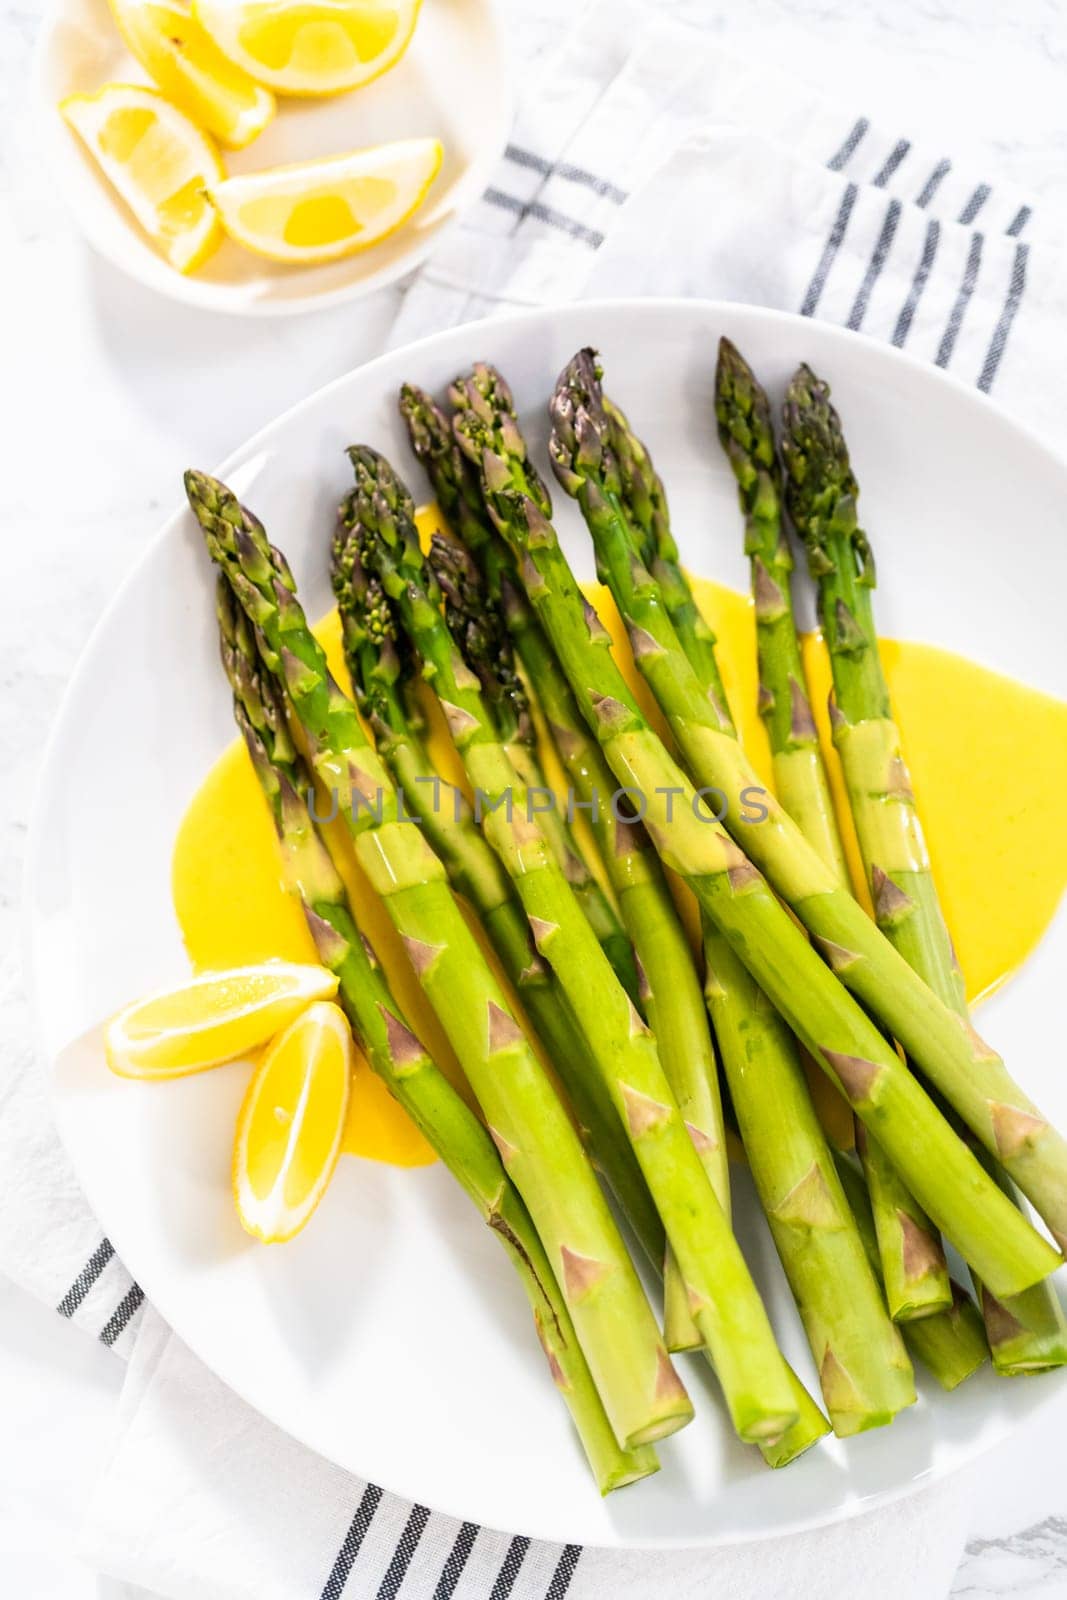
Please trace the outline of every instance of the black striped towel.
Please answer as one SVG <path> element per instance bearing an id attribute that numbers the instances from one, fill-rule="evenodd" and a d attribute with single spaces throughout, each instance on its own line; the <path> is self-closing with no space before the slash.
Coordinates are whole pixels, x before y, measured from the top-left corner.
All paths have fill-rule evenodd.
<path id="1" fill-rule="evenodd" d="M 1055 442 L 1067 442 L 1067 425 L 1049 401 L 1061 385 L 1058 345 L 1047 334 L 1067 310 L 1067 274 L 1060 269 L 1061 247 L 1030 197 L 897 128 L 880 128 L 861 112 L 830 107 L 796 82 L 718 49 L 706 35 L 664 21 L 641 25 L 646 10 L 596 3 L 583 14 L 566 44 L 520 107 L 510 145 L 484 198 L 409 289 L 389 342 L 396 346 L 445 326 L 526 306 L 594 296 L 695 296 L 760 304 L 829 320 L 903 347 L 993 394 Z"/>
<path id="2" fill-rule="evenodd" d="M 891 341 L 981 387 L 1053 436 L 1066 425 L 1049 403 L 1057 344 L 1041 332 L 1056 324 L 1067 280 L 1032 200 L 896 129 L 879 129 L 861 112 L 826 107 L 797 85 L 716 50 L 703 35 L 646 19 L 650 11 L 614 1 L 589 7 L 525 94 L 507 152 L 484 198 L 407 290 L 392 344 L 476 317 L 593 294 L 687 294 L 760 303 L 829 319 Z M 181 1600 L 594 1600 L 764 1596 L 851 1595 L 857 1570 L 880 1600 L 945 1595 L 963 1546 L 966 1488 L 950 1484 L 834 1530 L 706 1555 L 669 1551 L 647 1557 L 550 1545 L 457 1521 L 390 1495 L 320 1460 L 260 1419 L 201 1366 L 150 1308 L 92 1219 L 52 1133 L 42 1078 L 31 1058 L 11 979 L 2 1009 L 16 1036 L 8 1050 L 0 1170 L 9 1204 L 0 1211 L 0 1267 L 122 1355 L 132 1353 L 116 1450 L 87 1516 L 83 1554 L 104 1572 Z"/>

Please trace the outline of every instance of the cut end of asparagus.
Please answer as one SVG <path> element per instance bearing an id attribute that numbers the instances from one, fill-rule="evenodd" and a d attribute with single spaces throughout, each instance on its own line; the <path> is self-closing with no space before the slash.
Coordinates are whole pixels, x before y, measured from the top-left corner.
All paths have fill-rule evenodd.
<path id="1" fill-rule="evenodd" d="M 774 1469 L 780 1469 L 803 1455 L 831 1431 L 830 1423 L 790 1367 L 789 1376 L 798 1413 L 797 1420 L 778 1438 L 761 1440 L 759 1448 L 765 1462 Z"/>

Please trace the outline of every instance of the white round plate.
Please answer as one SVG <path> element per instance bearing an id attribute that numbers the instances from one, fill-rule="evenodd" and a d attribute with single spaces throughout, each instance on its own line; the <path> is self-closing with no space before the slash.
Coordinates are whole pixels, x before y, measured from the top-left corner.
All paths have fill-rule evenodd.
<path id="1" fill-rule="evenodd" d="M 165 263 L 55 106 L 70 93 L 94 91 L 108 81 L 149 82 L 122 42 L 106 0 L 58 0 L 39 40 L 33 84 L 39 135 L 59 187 L 86 237 L 106 259 L 157 291 L 194 306 L 244 315 L 286 315 L 355 299 L 393 282 L 419 265 L 456 220 L 482 193 L 505 144 L 513 112 L 506 49 L 494 0 L 424 0 L 410 45 L 397 65 L 359 91 L 322 100 L 279 98 L 277 117 L 246 150 L 221 152 L 226 171 L 234 176 L 408 137 L 439 136 L 444 144 L 444 163 L 422 207 L 407 224 L 379 245 L 336 262 L 313 267 L 287 267 L 252 254 L 227 239 L 198 272 L 184 277 Z"/>
<path id="2" fill-rule="evenodd" d="M 36 1015 L 62 1135 L 99 1222 L 160 1313 L 215 1372 L 270 1419 L 325 1456 L 411 1499 L 497 1529 L 602 1546 L 706 1545 L 768 1536 L 848 1517 L 946 1473 L 988 1447 L 1061 1389 L 1056 1376 L 1009 1383 L 980 1376 L 949 1397 L 921 1376 L 919 1403 L 887 1429 L 824 1445 L 778 1474 L 733 1440 L 701 1361 L 682 1363 L 698 1405 L 696 1422 L 662 1448 L 662 1474 L 603 1502 L 596 1496 L 533 1337 L 522 1296 L 500 1251 L 441 1166 L 411 1172 L 347 1158 L 309 1228 L 287 1247 L 264 1249 L 240 1231 L 229 1192 L 232 1125 L 248 1069 L 240 1064 L 169 1084 L 134 1084 L 109 1075 L 88 1029 L 131 997 L 176 980 L 188 969 L 169 897 L 170 853 L 183 808 L 233 733 L 228 694 L 216 657 L 212 572 L 192 515 L 183 510 L 171 520 L 115 597 L 72 680 L 49 750 L 29 854 L 28 929 Z M 801 358 L 830 379 L 844 414 L 880 559 L 879 618 L 887 633 L 940 643 L 1067 698 L 1060 600 L 1067 584 L 1067 469 L 979 395 L 883 346 L 819 323 L 743 307 L 689 302 L 580 304 L 449 331 L 357 370 L 293 409 L 238 451 L 220 470 L 290 556 L 311 616 L 328 608 L 327 548 L 335 508 L 350 476 L 343 447 L 362 440 L 387 452 L 422 495 L 395 406 L 403 378 L 437 389 L 477 357 L 495 361 L 509 378 L 545 476 L 545 403 L 558 370 L 583 342 L 600 347 L 614 394 L 649 443 L 669 490 L 684 558 L 692 568 L 741 588 L 747 583 L 735 489 L 713 432 L 712 379 L 717 336 L 733 337 L 777 396 Z M 1056 1122 L 1067 1126 L 1067 1084 L 1058 1047 L 1067 922 L 1062 913 L 1025 970 L 982 1011 L 986 1030 Z M 815 1377 L 785 1284 L 741 1173 L 738 1177 L 738 1226 L 788 1355 L 813 1389 Z M 592 575 L 589 542 L 570 502 L 558 494 L 559 529 L 581 575 Z"/>

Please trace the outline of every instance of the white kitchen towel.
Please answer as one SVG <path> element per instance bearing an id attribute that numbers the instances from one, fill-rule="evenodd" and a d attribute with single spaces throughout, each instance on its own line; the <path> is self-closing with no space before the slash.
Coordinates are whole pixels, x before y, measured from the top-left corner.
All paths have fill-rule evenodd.
<path id="1" fill-rule="evenodd" d="M 828 106 L 800 84 L 718 48 L 708 36 L 669 22 L 648 21 L 645 7 L 595 4 L 588 10 L 520 107 L 511 141 L 487 191 L 463 226 L 445 241 L 408 291 L 389 340 L 393 347 L 456 323 L 581 296 L 682 295 L 746 301 L 825 318 L 907 348 L 1003 400 L 1044 431 L 1060 428 L 1058 345 L 1046 329 L 1057 326 L 1067 292 L 1051 225 L 1044 256 L 1031 257 L 1044 223 L 1034 202 L 1015 187 L 969 171 L 901 129 L 879 129 L 861 111 Z"/>
<path id="2" fill-rule="evenodd" d="M 961 1553 L 967 1518 L 967 1479 L 959 1477 L 879 1511 L 813 1533 L 721 1550 L 643 1553 L 582 1550 L 484 1530 L 387 1494 L 331 1465 L 264 1421 L 203 1367 L 149 1307 L 125 1383 L 119 1447 L 91 1506 L 82 1554 L 101 1570 L 177 1600 L 443 1600 L 674 1600 L 778 1600 L 846 1600 L 859 1583 L 878 1600 L 944 1600 Z"/>
<path id="3" fill-rule="evenodd" d="M 5 1066 L 0 1081 L 0 1190 L 5 1198 L 0 1210 L 0 1271 L 124 1357 L 130 1352 L 144 1296 L 116 1255 L 88 1206 L 57 1135 L 51 1114 L 47 1079 L 32 1045 L 29 1013 L 18 963 L 11 956 L 0 963 L 0 1058 Z"/>
<path id="4" fill-rule="evenodd" d="M 1045 429 L 1062 425 L 1056 336 L 1063 293 L 1056 243 L 1027 197 L 910 140 L 907 128 L 878 129 L 858 108 L 826 107 L 797 85 L 719 51 L 703 35 L 645 19 L 649 8 L 597 4 L 586 11 L 523 99 L 511 144 L 484 199 L 410 286 L 391 343 L 477 316 L 589 294 L 688 294 L 753 301 L 832 319 L 900 343 L 1003 399 Z M 175 1597 L 236 1600 L 361 1600 L 399 1595 L 401 1600 L 551 1600 L 660 1594 L 671 1585 L 683 1594 L 851 1593 L 858 1571 L 879 1596 L 940 1597 L 961 1551 L 965 1523 L 964 1492 L 952 1484 L 849 1525 L 743 1552 L 628 1559 L 486 1532 L 395 1499 L 307 1454 L 228 1393 L 152 1314 L 88 1211 L 51 1128 L 43 1082 L 16 1005 L 8 1002 L 0 1170 L 7 1205 L 0 1219 L 0 1267 L 122 1354 L 136 1342 L 114 1458 L 85 1525 L 84 1552 L 102 1569 Z"/>

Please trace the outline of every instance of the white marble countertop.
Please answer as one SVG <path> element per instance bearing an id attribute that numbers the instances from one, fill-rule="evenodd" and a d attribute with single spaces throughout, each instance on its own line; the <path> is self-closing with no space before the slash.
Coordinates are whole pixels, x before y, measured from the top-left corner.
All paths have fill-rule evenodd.
<path id="1" fill-rule="evenodd" d="M 76 236 L 38 163 L 24 110 L 27 68 L 40 11 L 30 0 L 0 0 L 0 258 L 3 262 L 4 469 L 0 477 L 0 519 L 7 597 L 0 660 L 0 951 L 17 942 L 19 872 L 38 756 L 71 666 L 118 578 L 179 495 L 176 471 L 188 461 L 216 461 L 282 408 L 375 351 L 395 304 L 392 290 L 354 307 L 291 322 L 239 322 L 194 313 L 157 299 L 95 258 Z M 955 156 L 1037 192 L 1049 210 L 1067 221 L 1067 122 L 1063 93 L 1067 27 L 1061 0 L 808 0 L 752 0 L 729 9 L 700 0 L 661 0 L 659 9 L 712 29 L 738 53 L 755 54 L 911 136 L 937 137 Z M 93 1576 L 73 1556 L 73 1540 L 86 1495 L 106 1453 L 122 1363 L 0 1279 L 0 1591 L 41 1600 L 132 1600 L 132 1591 Z M 1065 1400 L 972 1470 L 972 1537 L 952 1593 L 980 1600 L 1011 1593 L 1048 1599 L 1067 1595 L 1067 1481 L 1063 1469 Z M 548 0 L 532 10 L 515 3 L 517 48 L 530 55 L 555 21 L 561 28 L 572 8 L 566 0 Z"/>

